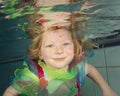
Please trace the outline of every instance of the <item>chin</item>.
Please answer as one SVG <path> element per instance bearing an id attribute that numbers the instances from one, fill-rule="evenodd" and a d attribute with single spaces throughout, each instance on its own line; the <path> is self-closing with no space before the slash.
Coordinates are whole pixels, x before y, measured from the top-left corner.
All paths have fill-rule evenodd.
<path id="1" fill-rule="evenodd" d="M 63 68 L 67 69 L 68 67 L 68 65 L 65 65 L 61 66 L 56 66 L 57 69 L 62 69 Z"/>

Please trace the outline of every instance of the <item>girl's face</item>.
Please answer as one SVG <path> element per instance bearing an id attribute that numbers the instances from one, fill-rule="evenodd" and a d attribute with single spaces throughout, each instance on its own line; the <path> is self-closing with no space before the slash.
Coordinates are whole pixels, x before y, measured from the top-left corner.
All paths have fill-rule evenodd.
<path id="1" fill-rule="evenodd" d="M 59 29 L 55 31 L 53 31 L 45 32 L 43 36 L 41 48 L 39 56 L 40 59 L 44 60 L 44 61 L 46 64 L 48 66 L 59 69 L 60 68 L 68 68 L 68 66 L 73 59 L 74 57 L 74 47 L 72 39 L 70 32 L 66 31 L 68 30 L 63 29 Z"/>

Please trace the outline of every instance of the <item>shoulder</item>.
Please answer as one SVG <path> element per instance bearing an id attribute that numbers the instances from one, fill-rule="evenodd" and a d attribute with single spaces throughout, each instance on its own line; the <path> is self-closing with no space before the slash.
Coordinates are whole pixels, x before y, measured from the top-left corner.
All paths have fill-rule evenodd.
<path id="1" fill-rule="evenodd" d="M 26 79 L 29 79 L 32 78 L 30 79 L 35 78 L 37 79 L 38 77 L 37 73 L 37 69 L 35 65 L 35 62 L 31 59 L 30 59 L 26 56 L 24 56 L 23 66 L 25 66 L 21 69 L 16 69 L 14 73 L 15 74 L 15 78 L 18 79 L 18 78 L 23 80 Z M 29 77 L 30 78 L 28 78 L 28 77 Z"/>
<path id="2" fill-rule="evenodd" d="M 94 66 L 88 63 L 86 65 L 86 75 L 88 75 L 91 71 L 92 73 L 92 70 L 96 69 Z"/>
<path id="3" fill-rule="evenodd" d="M 39 64 L 38 65 L 38 60 L 34 60 L 29 58 L 26 56 L 24 56 L 24 64 L 23 65 L 27 68 L 33 73 L 37 76 L 39 75 L 39 73 L 38 70 L 39 72 L 39 67 L 43 67 Z"/>
<path id="4" fill-rule="evenodd" d="M 16 69 L 14 73 L 14 77 L 12 81 L 11 82 L 11 86 L 19 92 L 23 92 L 21 90 L 26 87 L 32 84 L 37 85 L 39 85 L 39 79 L 37 75 L 35 73 L 34 75 L 34 71 L 33 73 L 31 69 L 33 68 L 33 69 L 35 68 L 31 65 L 33 64 L 28 63 L 27 59 L 26 62 L 24 59 L 24 65 L 23 63 L 24 67 L 25 68 L 20 69 Z"/>

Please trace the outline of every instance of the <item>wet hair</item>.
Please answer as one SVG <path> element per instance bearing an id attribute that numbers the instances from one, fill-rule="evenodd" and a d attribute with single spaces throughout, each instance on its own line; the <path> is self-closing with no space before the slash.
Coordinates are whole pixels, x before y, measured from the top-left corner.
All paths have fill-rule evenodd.
<path id="1" fill-rule="evenodd" d="M 37 30 L 34 31 L 36 31 L 34 36 L 36 37 L 32 38 L 32 41 L 27 51 L 28 56 L 33 59 L 39 59 L 38 54 L 41 48 L 41 47 L 43 36 L 46 31 L 39 31 L 38 27 Z M 56 31 L 60 29 L 61 29 L 69 31 L 70 33 L 72 38 L 75 49 L 75 54 L 78 54 L 81 48 L 80 47 L 79 43 L 78 42 L 75 34 L 71 32 L 70 31 L 70 29 L 67 29 L 63 27 L 55 26 L 53 26 L 49 28 L 48 27 L 47 32 L 52 31 Z"/>
<path id="2" fill-rule="evenodd" d="M 91 47 L 91 50 L 94 45 L 95 44 L 91 42 L 91 40 L 86 37 L 84 37 L 86 36 L 82 34 L 78 36 L 77 36 L 75 32 L 73 32 L 69 29 L 63 28 L 56 26 L 52 26 L 54 27 L 49 28 L 47 32 L 51 31 L 60 30 L 58 29 L 63 29 L 69 31 L 71 35 L 73 42 L 74 46 L 75 58 L 76 58 L 80 55 L 82 51 L 86 51 L 89 47 L 89 50 Z M 29 58 L 34 59 L 39 59 L 38 55 L 40 52 L 42 41 L 43 37 L 43 33 L 44 35 L 45 31 L 40 31 L 40 27 L 36 27 L 32 29 L 29 29 L 34 31 L 32 34 L 33 35 L 35 31 L 35 34 L 34 36 L 36 37 L 32 38 L 32 40 L 30 46 L 28 48 L 27 53 L 29 57 Z M 38 29 L 35 29 L 36 28 Z"/>
<path id="3" fill-rule="evenodd" d="M 63 26 L 56 26 L 48 27 L 47 29 L 48 33 L 50 31 L 54 31 L 60 29 L 64 29 L 69 31 L 71 35 L 73 42 L 74 46 L 75 58 L 79 57 L 79 56 L 82 52 L 82 51 L 86 52 L 89 49 L 93 49 L 91 48 L 96 47 L 96 44 L 92 42 L 92 40 L 86 36 L 86 35 L 82 33 L 82 34 L 77 35 L 77 31 L 80 30 L 85 30 L 87 29 L 87 25 L 84 23 L 87 18 L 88 18 L 86 14 L 82 14 L 79 12 L 75 13 L 71 13 L 70 19 L 69 20 L 71 23 L 72 24 L 68 27 L 67 28 Z M 28 48 L 27 53 L 29 57 L 29 58 L 34 59 L 39 59 L 38 54 L 40 50 L 42 42 L 43 35 L 45 31 L 43 25 L 41 23 L 37 22 L 36 21 L 40 19 L 42 16 L 42 14 L 33 13 L 33 14 L 27 16 L 27 21 L 28 19 L 29 24 L 26 30 L 26 31 L 28 34 L 32 39 L 30 46 Z M 75 2 L 79 0 L 70 0 Z M 37 11 L 36 5 L 35 7 Z M 35 2 L 34 4 L 35 5 Z"/>

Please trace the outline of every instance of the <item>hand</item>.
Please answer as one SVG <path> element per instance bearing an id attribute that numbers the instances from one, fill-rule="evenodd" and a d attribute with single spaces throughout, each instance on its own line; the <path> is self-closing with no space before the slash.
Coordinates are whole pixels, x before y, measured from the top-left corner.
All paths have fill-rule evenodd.
<path id="1" fill-rule="evenodd" d="M 112 89 L 108 89 L 108 91 L 103 92 L 103 96 L 118 96 Z"/>

